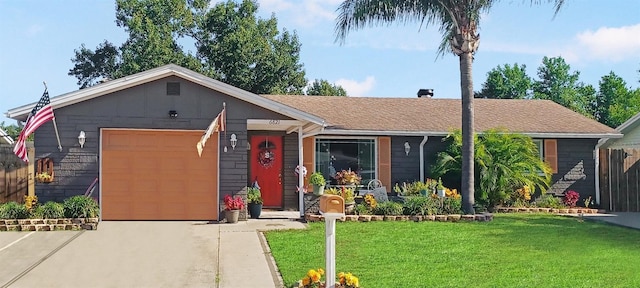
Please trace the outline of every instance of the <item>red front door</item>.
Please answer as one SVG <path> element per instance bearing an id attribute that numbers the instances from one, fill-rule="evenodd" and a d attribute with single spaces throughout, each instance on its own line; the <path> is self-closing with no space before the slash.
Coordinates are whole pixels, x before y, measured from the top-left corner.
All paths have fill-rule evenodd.
<path id="1" fill-rule="evenodd" d="M 263 207 L 272 208 L 283 208 L 283 192 L 282 177 L 283 157 L 282 136 L 277 136 L 258 135 L 251 136 L 250 143 L 249 164 L 250 162 L 250 176 L 249 180 L 253 183 L 257 181 L 260 187 L 263 200 Z"/>

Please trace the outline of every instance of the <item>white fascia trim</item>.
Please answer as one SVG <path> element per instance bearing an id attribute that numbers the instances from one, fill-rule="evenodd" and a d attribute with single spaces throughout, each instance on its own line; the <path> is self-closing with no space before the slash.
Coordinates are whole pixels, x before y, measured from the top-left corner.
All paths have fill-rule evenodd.
<path id="1" fill-rule="evenodd" d="M 322 134 L 331 135 L 373 135 L 380 136 L 378 135 L 401 136 L 447 136 L 451 132 L 445 131 L 393 131 L 385 130 L 387 131 L 367 130 L 359 130 L 337 129 L 325 128 Z M 611 133 L 601 134 L 571 133 L 531 133 L 515 132 L 534 138 L 577 138 L 575 139 L 584 138 L 620 138 L 624 135 Z M 482 134 L 480 131 L 478 134 Z"/>
<path id="2" fill-rule="evenodd" d="M 597 134 L 585 133 L 520 133 L 527 136 L 534 138 L 577 138 L 575 139 L 582 138 L 599 138 L 597 139 L 606 138 L 622 138 L 624 134 L 614 133 Z"/>
<path id="3" fill-rule="evenodd" d="M 382 135 L 389 136 L 445 136 L 449 134 L 449 132 L 436 132 L 414 131 L 401 131 L 363 130 L 357 130 L 335 129 L 329 129 L 325 128 L 321 135 L 353 135 L 374 136 L 378 136 Z"/>

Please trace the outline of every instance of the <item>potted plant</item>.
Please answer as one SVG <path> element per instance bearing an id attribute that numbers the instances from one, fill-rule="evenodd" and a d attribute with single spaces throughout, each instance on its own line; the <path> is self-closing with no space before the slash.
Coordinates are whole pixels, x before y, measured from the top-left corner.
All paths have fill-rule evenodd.
<path id="1" fill-rule="evenodd" d="M 348 170 L 343 170 L 339 172 L 337 172 L 335 178 L 338 184 L 343 185 L 359 185 L 361 180 L 361 176 L 360 176 L 355 172 L 350 169 Z"/>
<path id="2" fill-rule="evenodd" d="M 260 216 L 263 203 L 263 200 L 261 196 L 261 192 L 259 188 L 255 187 L 248 187 L 247 190 L 247 197 L 248 207 L 249 213 L 251 218 L 256 219 L 258 219 Z"/>
<path id="3" fill-rule="evenodd" d="M 227 223 L 237 223 L 239 218 L 239 214 L 240 210 L 244 208 L 244 202 L 240 196 L 236 196 L 234 199 L 231 195 L 227 195 L 224 197 L 225 209 L 225 218 Z"/>
<path id="4" fill-rule="evenodd" d="M 321 195 L 324 193 L 324 189 L 326 182 L 324 176 L 319 172 L 315 172 L 311 174 L 310 179 L 309 181 L 312 186 L 313 184 L 313 191 L 314 195 Z"/>
<path id="5" fill-rule="evenodd" d="M 439 178 L 436 187 L 438 197 L 444 197 L 446 196 L 445 192 L 445 188 L 443 184 L 442 183 L 441 178 Z"/>

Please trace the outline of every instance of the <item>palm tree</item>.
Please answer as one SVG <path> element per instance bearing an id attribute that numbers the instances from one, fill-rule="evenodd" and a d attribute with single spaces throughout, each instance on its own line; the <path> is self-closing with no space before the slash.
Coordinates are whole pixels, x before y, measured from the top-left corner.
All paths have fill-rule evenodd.
<path id="1" fill-rule="evenodd" d="M 473 56 L 479 45 L 480 36 L 477 32 L 480 20 L 481 13 L 486 12 L 499 0 L 345 0 L 337 9 L 339 13 L 335 29 L 338 41 L 344 42 L 350 31 L 363 28 L 368 25 L 388 24 L 397 21 L 404 22 L 419 21 L 427 27 L 431 25 L 438 25 L 443 37 L 437 54 L 442 55 L 448 52 L 452 52 L 459 57 L 461 90 L 462 98 L 462 176 L 461 194 L 463 199 L 463 209 L 466 214 L 474 214 L 474 156 L 473 129 L 474 125 L 473 112 L 473 92 L 472 69 Z M 531 4 L 538 4 L 542 2 L 555 2 L 556 15 L 565 0 L 531 0 Z"/>

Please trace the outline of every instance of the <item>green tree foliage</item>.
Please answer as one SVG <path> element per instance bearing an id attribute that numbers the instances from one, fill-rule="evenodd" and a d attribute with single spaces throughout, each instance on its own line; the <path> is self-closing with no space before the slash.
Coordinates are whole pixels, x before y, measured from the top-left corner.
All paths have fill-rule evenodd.
<path id="1" fill-rule="evenodd" d="M 503 130 L 496 129 L 486 131 L 479 136 L 475 136 L 475 157 L 474 161 L 476 170 L 475 196 L 478 200 L 489 207 L 494 207 L 507 200 L 511 192 L 526 185 L 530 187 L 532 191 L 537 190 L 543 193 L 548 189 L 551 178 L 551 169 L 541 158 L 536 145 L 530 137 L 521 134 L 513 133 Z M 459 174 L 461 170 L 461 156 L 462 138 L 460 130 L 451 133 L 443 140 L 449 142 L 447 149 L 442 152 L 438 153 L 437 160 L 432 169 L 433 178 L 444 177 L 451 173 L 455 175 Z"/>
<path id="2" fill-rule="evenodd" d="M 256 16 L 258 6 L 255 1 L 244 0 L 239 3 L 232 1 L 218 3 L 211 8 L 208 0 L 116 0 L 116 24 L 124 29 L 130 36 L 119 48 L 107 41 L 101 44 L 93 51 L 83 45 L 75 51 L 74 66 L 68 74 L 76 77 L 81 88 L 92 86 L 104 80 L 122 77 L 171 63 L 182 66 L 254 93 L 285 94 L 301 94 L 306 84 L 305 73 L 299 58 L 300 46 L 296 33 L 278 31 L 276 18 L 261 19 Z M 193 44 L 197 50 L 195 54 L 187 51 L 181 44 Z"/>
<path id="3" fill-rule="evenodd" d="M 620 125 L 627 120 L 632 117 L 640 111 L 640 88 L 633 90 L 627 87 L 626 82 L 620 77 L 611 71 L 609 74 L 602 77 L 599 83 L 599 89 L 593 109 L 595 119 L 604 124 L 614 128 Z"/>
<path id="4" fill-rule="evenodd" d="M 305 73 L 303 69 L 303 65 L 299 63 L 300 44 L 296 33 L 290 33 L 285 29 L 281 34 L 278 30 L 276 17 L 272 16 L 268 19 L 260 19 L 256 17 L 258 6 L 255 2 L 246 0 L 239 3 L 232 1 L 216 4 L 205 16 L 198 34 L 198 54 L 205 62 L 208 73 L 226 83 L 260 94 L 302 94 L 302 90 L 306 85 Z"/>
<path id="5" fill-rule="evenodd" d="M 535 81 L 533 87 L 534 94 L 532 98 L 539 99 L 544 99 L 551 100 L 561 105 L 591 118 L 590 108 L 594 100 L 591 95 L 583 95 L 579 92 L 588 92 L 590 89 L 583 90 L 584 83 L 579 82 L 579 72 L 570 72 L 570 67 L 562 57 L 553 57 L 551 58 L 544 56 L 542 65 L 538 69 L 538 74 L 539 80 Z"/>
<path id="6" fill-rule="evenodd" d="M 77 83 L 81 89 L 97 84 L 101 81 L 116 78 L 116 74 L 119 69 L 120 63 L 120 57 L 118 48 L 108 41 L 106 40 L 95 48 L 95 52 L 87 48 L 82 44 L 79 50 L 74 50 L 75 54 L 75 57 L 71 59 L 75 64 L 73 68 L 69 70 L 69 74 L 77 77 L 78 81 Z"/>
<path id="7" fill-rule="evenodd" d="M 322 79 L 315 79 L 314 82 L 308 85 L 305 93 L 306 95 L 321 96 L 347 96 L 346 90 L 340 86 L 332 84 L 326 80 Z"/>
<path id="8" fill-rule="evenodd" d="M 515 63 L 512 67 L 506 63 L 503 67 L 499 66 L 493 69 L 487 73 L 487 79 L 485 83 L 483 83 L 481 91 L 476 94 L 476 98 L 509 99 L 527 99 L 531 98 L 532 79 L 526 74 L 526 66 Z"/>
<path id="9" fill-rule="evenodd" d="M 474 152 L 473 129 L 474 125 L 473 110 L 473 87 L 472 70 L 473 56 L 478 49 L 480 37 L 478 32 L 481 16 L 489 11 L 498 0 L 469 1 L 449 0 L 434 1 L 364 0 L 343 0 L 338 9 L 338 15 L 335 28 L 337 40 L 344 41 L 347 35 L 351 31 L 374 25 L 387 25 L 394 22 L 400 22 L 419 21 L 427 27 L 432 26 L 438 26 L 442 36 L 439 51 L 440 56 L 450 52 L 459 57 L 460 76 L 462 103 L 462 176 L 461 194 L 463 201 L 463 209 L 466 214 L 474 214 Z M 546 0 L 555 3 L 556 14 L 565 0 Z M 537 4 L 544 1 L 532 0 L 531 4 Z"/>
<path id="10" fill-rule="evenodd" d="M 8 125 L 7 126 L 3 120 L 1 123 L 0 121 L 0 128 L 6 132 L 8 136 L 12 138 L 13 140 L 17 140 L 22 129 L 22 128 L 14 124 Z M 31 134 L 30 137 L 32 137 Z"/>

